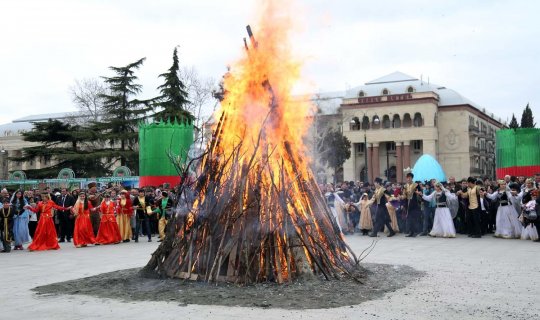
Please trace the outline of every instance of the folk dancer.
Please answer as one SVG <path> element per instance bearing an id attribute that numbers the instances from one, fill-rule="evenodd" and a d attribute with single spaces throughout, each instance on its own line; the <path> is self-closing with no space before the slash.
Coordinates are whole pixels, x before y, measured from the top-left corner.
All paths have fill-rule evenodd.
<path id="1" fill-rule="evenodd" d="M 435 190 L 428 195 L 426 195 L 421 192 L 417 191 L 419 195 L 421 195 L 424 200 L 430 202 L 434 200 L 436 206 L 433 224 L 433 226 L 429 234 L 430 236 L 435 237 L 455 238 L 456 234 L 451 212 L 449 208 L 450 202 L 454 201 L 456 211 L 459 204 L 458 203 L 457 196 L 451 193 L 449 190 L 445 189 L 441 183 L 435 183 Z"/>
<path id="2" fill-rule="evenodd" d="M 125 189 L 120 192 L 120 197 L 117 201 L 116 205 L 117 221 L 120 232 L 121 237 L 124 242 L 129 242 L 132 237 L 132 231 L 130 223 L 131 215 L 133 214 L 133 210 L 131 200 L 129 194 Z"/>
<path id="3" fill-rule="evenodd" d="M 409 172 L 406 176 L 407 183 L 405 184 L 403 192 L 401 198 L 405 200 L 406 220 L 408 235 L 405 237 L 414 237 L 420 233 L 419 225 L 421 214 L 420 197 L 417 193 L 417 191 L 421 191 L 419 184 L 413 181 L 414 175 L 413 173 Z"/>
<path id="4" fill-rule="evenodd" d="M 165 230 L 168 218 L 168 212 L 173 206 L 172 200 L 168 197 L 168 193 L 164 190 L 161 194 L 161 199 L 157 200 L 156 203 L 157 208 L 153 211 L 158 214 L 159 222 L 158 228 L 160 240 L 157 241 L 160 242 L 165 238 Z"/>
<path id="5" fill-rule="evenodd" d="M 12 209 L 14 212 L 14 219 L 13 234 L 15 245 L 14 250 L 23 250 L 23 244 L 30 241 L 29 228 L 29 220 L 30 214 L 29 210 L 25 209 L 25 206 L 28 205 L 28 201 L 25 199 L 23 194 L 21 190 L 17 190 L 13 196 L 11 203 Z"/>
<path id="6" fill-rule="evenodd" d="M 376 188 L 371 200 L 376 204 L 376 208 L 375 221 L 373 231 L 368 235 L 371 237 L 377 237 L 377 233 L 385 226 L 388 228 L 389 232 L 388 237 L 391 237 L 395 235 L 395 233 L 390 223 L 390 219 L 388 211 L 386 204 L 388 200 L 389 195 L 385 188 L 382 185 L 382 179 L 378 177 L 373 181 Z"/>
<path id="7" fill-rule="evenodd" d="M 116 204 L 113 200 L 112 202 L 110 193 L 105 193 L 104 198 L 102 202 L 99 207 L 99 210 L 101 214 L 100 221 L 100 225 L 96 239 L 96 243 L 102 245 L 111 244 L 115 244 L 120 243 L 122 239 L 118 225 L 115 215 Z"/>
<path id="8" fill-rule="evenodd" d="M 476 179 L 470 176 L 467 180 L 467 192 L 458 191 L 457 195 L 461 197 L 469 200 L 469 202 L 466 213 L 466 217 L 468 229 L 469 237 L 476 238 L 481 238 L 480 217 L 481 213 L 480 202 L 480 188 L 476 184 Z"/>
<path id="9" fill-rule="evenodd" d="M 28 248 L 30 251 L 53 250 L 59 249 L 58 240 L 53 219 L 54 215 L 53 209 L 60 210 L 68 210 L 72 207 L 62 207 L 54 203 L 51 199 L 49 193 L 42 193 L 41 198 L 35 208 L 28 205 L 25 208 L 35 213 L 39 213 L 40 216 L 33 240 Z"/>
<path id="10" fill-rule="evenodd" d="M 13 240 L 13 226 L 14 210 L 12 210 L 9 198 L 3 198 L 3 205 L 0 216 L 0 233 L 1 241 L 4 249 L 0 252 L 11 252 L 11 243 Z"/>
<path id="11" fill-rule="evenodd" d="M 498 202 L 498 206 L 496 216 L 495 229 L 494 237 L 509 239 L 513 239 L 521 237 L 522 227 L 518 219 L 519 214 L 515 209 L 511 202 L 512 195 L 507 185 L 505 180 L 499 180 L 498 183 L 499 187 L 497 191 L 490 194 L 486 194 L 487 197 L 492 200 Z"/>
<path id="12" fill-rule="evenodd" d="M 71 210 L 75 217 L 75 225 L 73 237 L 74 246 L 78 248 L 85 247 L 90 244 L 95 244 L 96 240 L 94 236 L 90 213 L 96 211 L 91 204 L 87 198 L 85 193 L 81 191 L 74 206 Z"/>
<path id="13" fill-rule="evenodd" d="M 136 222 L 134 242 L 138 242 L 139 233 L 141 232 L 141 228 L 144 227 L 144 231 L 148 238 L 148 242 L 152 241 L 151 237 L 151 233 L 149 221 L 149 214 L 152 214 L 151 205 L 152 205 L 150 197 L 145 194 L 145 189 L 140 189 L 138 196 L 134 199 L 133 204 L 134 209 L 135 207 Z"/>

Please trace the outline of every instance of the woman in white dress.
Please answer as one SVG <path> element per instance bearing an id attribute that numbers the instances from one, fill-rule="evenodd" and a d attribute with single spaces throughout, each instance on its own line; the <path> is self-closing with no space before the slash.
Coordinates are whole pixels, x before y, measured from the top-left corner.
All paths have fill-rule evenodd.
<path id="1" fill-rule="evenodd" d="M 451 213 L 449 207 L 449 201 L 457 201 L 457 196 L 452 193 L 443 187 L 441 183 L 435 183 L 435 191 L 428 195 L 424 195 L 418 191 L 418 195 L 423 197 L 422 198 L 427 201 L 431 201 L 435 197 L 437 207 L 436 207 L 434 220 L 432 229 L 429 235 L 435 237 L 455 238 L 456 233 Z"/>
<path id="2" fill-rule="evenodd" d="M 494 237 L 509 239 L 521 238 L 522 226 L 518 219 L 519 215 L 512 202 L 515 197 L 507 187 L 505 180 L 498 180 L 499 187 L 498 191 L 486 195 L 489 199 L 494 200 L 498 199 L 499 205 L 496 216 L 496 228 Z"/>

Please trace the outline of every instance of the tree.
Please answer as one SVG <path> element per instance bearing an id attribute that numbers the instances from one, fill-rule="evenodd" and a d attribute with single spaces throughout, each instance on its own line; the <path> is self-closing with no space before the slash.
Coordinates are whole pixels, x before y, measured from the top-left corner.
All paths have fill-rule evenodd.
<path id="1" fill-rule="evenodd" d="M 164 120 L 162 121 L 187 118 L 191 120 L 195 119 L 192 113 L 186 110 L 186 106 L 189 102 L 185 84 L 181 80 L 179 77 L 179 62 L 177 54 L 177 48 L 175 48 L 173 54 L 173 63 L 166 73 L 160 74 L 159 77 L 164 78 L 165 82 L 157 88 L 160 90 L 161 95 L 154 100 L 158 101 L 154 105 L 162 109 L 154 114 L 155 121 Z"/>
<path id="2" fill-rule="evenodd" d="M 55 120 L 50 119 L 46 122 L 40 122 L 34 123 L 34 128 L 30 131 L 23 133 L 23 139 L 28 142 L 34 142 L 38 144 L 37 146 L 23 148 L 21 157 L 14 157 L 9 159 L 13 161 L 23 162 L 40 160 L 46 162 L 50 161 L 54 164 L 46 168 L 25 170 L 28 175 L 34 178 L 55 178 L 62 168 L 71 168 L 75 172 L 77 176 L 99 176 L 104 175 L 110 171 L 97 159 L 93 156 L 93 151 L 85 147 L 85 140 L 84 138 L 86 129 L 79 125 L 75 125 Z"/>
<path id="3" fill-rule="evenodd" d="M 534 128 L 536 124 L 534 122 L 534 118 L 532 112 L 532 111 L 529 106 L 529 104 L 528 103 L 524 110 L 521 119 L 521 128 Z"/>
<path id="4" fill-rule="evenodd" d="M 98 121 L 100 115 L 103 114 L 103 106 L 105 102 L 103 96 L 103 95 L 107 94 L 107 88 L 100 80 L 93 78 L 86 78 L 81 80 L 75 80 L 75 84 L 70 89 L 70 94 L 73 102 L 79 110 L 78 118 L 83 122 L 92 121 Z"/>
<path id="5" fill-rule="evenodd" d="M 96 150 L 96 156 L 104 157 L 112 162 L 120 161 L 120 165 L 127 165 L 133 169 L 138 167 L 138 154 L 137 149 L 138 133 L 137 131 L 138 123 L 147 117 L 151 107 L 152 100 L 141 100 L 134 98 L 142 91 L 142 85 L 136 83 L 137 77 L 134 72 L 139 69 L 145 60 L 145 57 L 123 67 L 108 67 L 116 74 L 111 77 L 103 77 L 104 81 L 108 87 L 107 89 L 109 93 L 98 95 L 104 100 L 103 109 L 104 113 L 102 119 L 98 122 L 93 122 L 92 128 L 95 139 L 105 142 L 109 145 L 108 149 Z"/>
<path id="6" fill-rule="evenodd" d="M 509 128 L 514 129 L 520 128 L 519 127 L 519 123 L 518 125 L 517 119 L 516 119 L 514 114 L 512 114 L 512 118 L 510 124 L 509 123 Z"/>
<path id="7" fill-rule="evenodd" d="M 343 164 L 346 160 L 350 158 L 351 154 L 351 143 L 339 130 L 333 129 L 329 129 L 326 133 L 322 138 L 322 142 L 317 143 L 320 162 L 325 165 L 334 169 L 334 177 L 336 177 L 337 171 Z"/>

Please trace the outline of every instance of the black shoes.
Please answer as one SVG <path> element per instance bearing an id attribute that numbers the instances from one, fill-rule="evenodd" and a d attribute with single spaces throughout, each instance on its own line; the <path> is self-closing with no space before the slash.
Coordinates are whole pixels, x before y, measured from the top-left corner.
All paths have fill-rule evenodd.
<path id="1" fill-rule="evenodd" d="M 412 233 L 408 233 L 410 234 L 406 235 L 406 237 L 416 237 L 416 234 Z"/>
<path id="2" fill-rule="evenodd" d="M 426 236 L 429 234 L 427 232 L 423 232 L 418 235 L 420 236 Z"/>
<path id="3" fill-rule="evenodd" d="M 481 238 L 481 235 L 472 235 L 471 238 Z"/>
<path id="4" fill-rule="evenodd" d="M 386 236 L 389 237 L 393 237 L 396 233 L 393 231 L 392 231 Z"/>

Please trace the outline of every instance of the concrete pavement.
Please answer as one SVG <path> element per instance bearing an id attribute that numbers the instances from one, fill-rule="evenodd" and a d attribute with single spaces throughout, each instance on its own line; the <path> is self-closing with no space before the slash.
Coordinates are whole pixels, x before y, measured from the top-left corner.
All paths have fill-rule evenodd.
<path id="1" fill-rule="evenodd" d="M 300 319 L 304 318 L 353 319 L 540 319 L 540 244 L 529 241 L 496 239 L 488 236 L 481 239 L 471 239 L 461 236 L 455 239 L 427 238 L 407 238 L 400 235 L 392 238 L 381 237 L 374 251 L 366 258 L 366 262 L 408 265 L 427 272 L 426 276 L 404 288 L 385 295 L 382 299 L 374 300 L 356 306 L 331 309 L 291 310 L 189 305 L 183 306 L 166 302 L 127 302 L 83 296 L 50 296 L 36 295 L 31 289 L 40 285 L 85 277 L 116 270 L 143 266 L 157 246 L 156 242 L 145 242 L 83 248 L 75 249 L 71 243 L 64 243 L 61 250 L 41 252 L 16 251 L 0 254 L 0 285 L 3 293 L 0 299 L 0 319 L 115 319 L 225 319 Z M 347 239 L 352 248 L 359 253 L 371 243 L 372 238 L 350 235 Z"/>

